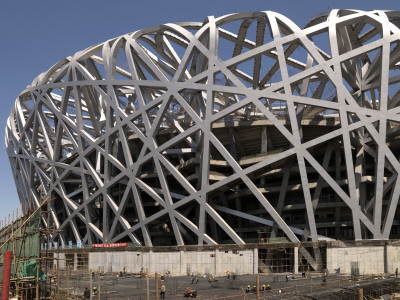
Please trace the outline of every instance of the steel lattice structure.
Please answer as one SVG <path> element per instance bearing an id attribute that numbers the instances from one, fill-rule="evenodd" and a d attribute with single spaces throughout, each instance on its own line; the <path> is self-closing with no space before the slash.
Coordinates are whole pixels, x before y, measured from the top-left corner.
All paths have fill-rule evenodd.
<path id="1" fill-rule="evenodd" d="M 32 202 L 36 207 L 45 196 L 52 196 L 50 225 L 63 231 L 52 240 L 82 240 L 86 243 L 133 241 L 147 246 L 232 243 L 240 244 L 257 240 L 257 231 L 268 229 L 270 238 L 282 236 L 293 242 L 302 240 L 384 238 L 396 237 L 400 230 L 398 204 L 400 189 L 399 135 L 400 109 L 400 12 L 386 11 L 334 10 L 314 18 L 302 29 L 282 15 L 272 12 L 241 13 L 206 19 L 204 23 L 192 22 L 163 25 L 130 33 L 89 48 L 61 61 L 35 79 L 17 99 L 7 123 L 6 134 L 7 150 L 21 202 L 25 206 Z"/>

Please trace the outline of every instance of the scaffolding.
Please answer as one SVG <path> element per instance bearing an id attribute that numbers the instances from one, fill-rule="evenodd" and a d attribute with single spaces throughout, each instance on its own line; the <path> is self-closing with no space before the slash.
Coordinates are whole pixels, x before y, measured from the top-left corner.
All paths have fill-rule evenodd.
<path id="1" fill-rule="evenodd" d="M 4 263 L 4 254 L 8 251 L 12 252 L 11 270 L 10 279 L 10 295 L 22 299 L 48 299 L 47 284 L 51 285 L 52 275 L 48 276 L 49 269 L 53 263 L 52 255 L 43 255 L 40 250 L 40 239 L 48 240 L 50 235 L 57 231 L 53 228 L 42 229 L 41 221 L 48 219 L 49 211 L 49 197 L 38 207 L 32 210 L 32 205 L 19 215 L 18 211 L 7 219 L 1 222 L 0 237 L 0 272 L 3 273 Z M 0 283 L 2 288 L 2 278 L 0 278 Z"/>

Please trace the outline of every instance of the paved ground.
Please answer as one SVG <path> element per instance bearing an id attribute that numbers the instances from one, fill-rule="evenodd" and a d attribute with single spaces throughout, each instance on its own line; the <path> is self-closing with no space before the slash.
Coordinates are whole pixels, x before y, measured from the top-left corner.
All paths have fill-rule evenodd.
<path id="1" fill-rule="evenodd" d="M 394 278 L 385 278 L 381 276 L 363 277 L 355 280 L 348 276 L 338 274 L 334 275 L 328 275 L 325 283 L 323 274 L 313 274 L 308 278 L 301 278 L 300 274 L 294 279 L 290 278 L 286 283 L 286 275 L 260 275 L 260 286 L 270 284 L 272 291 L 260 292 L 260 299 L 350 299 L 357 296 L 358 289 L 363 287 L 367 293 L 381 290 L 381 294 L 396 290 L 400 283 Z M 244 299 L 243 292 L 247 285 L 254 286 L 256 282 L 256 275 L 241 275 L 235 280 L 220 276 L 216 282 L 209 283 L 207 278 L 200 277 L 198 283 L 191 283 L 191 276 L 180 276 L 167 278 L 163 281 L 167 290 L 165 299 L 184 299 L 183 292 L 186 287 L 190 287 L 198 291 L 198 299 Z M 107 274 L 101 280 L 101 299 L 142 300 L 147 300 L 147 280 L 143 278 L 138 278 L 133 275 L 128 275 L 118 278 L 113 274 Z M 90 286 L 90 276 L 81 274 L 70 277 L 70 295 L 75 295 L 74 299 L 80 299 L 86 286 Z M 149 278 L 150 299 L 156 299 L 155 295 L 156 291 L 154 278 Z M 94 276 L 92 286 L 98 287 L 98 277 Z M 256 295 L 247 293 L 247 299 L 256 299 Z M 98 300 L 98 294 L 92 298 Z M 62 291 L 67 290 L 63 287 Z M 159 277 L 159 285 L 161 281 Z"/>

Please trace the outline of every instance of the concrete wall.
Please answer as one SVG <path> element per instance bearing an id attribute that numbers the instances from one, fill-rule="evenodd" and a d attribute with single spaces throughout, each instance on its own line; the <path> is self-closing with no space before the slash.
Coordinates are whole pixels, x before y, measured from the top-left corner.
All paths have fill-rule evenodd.
<path id="1" fill-rule="evenodd" d="M 336 272 L 345 273 L 351 273 L 351 269 L 358 267 L 358 271 L 360 275 L 369 274 L 373 274 L 384 273 L 384 246 L 372 246 L 368 247 L 356 247 L 334 248 L 327 248 L 327 267 L 331 274 Z"/>
<path id="2" fill-rule="evenodd" d="M 387 272 L 390 273 L 394 273 L 396 268 L 399 268 L 400 270 L 400 246 L 394 245 L 388 245 L 387 248 Z"/>
<path id="3" fill-rule="evenodd" d="M 236 272 L 238 274 L 253 274 L 257 271 L 258 266 L 254 264 L 254 254 L 258 255 L 258 252 L 253 250 L 231 251 L 210 250 L 210 251 L 189 251 L 157 252 L 125 251 L 89 252 L 89 268 L 98 270 L 99 265 L 102 270 L 117 272 L 122 271 L 124 267 L 127 272 L 138 272 L 143 268 L 144 272 L 147 268 L 150 273 L 165 273 L 169 270 L 172 275 L 201 274 L 209 273 L 215 275 L 223 275 L 227 270 Z"/>
<path id="4" fill-rule="evenodd" d="M 54 264 L 57 264 L 57 256 L 60 260 L 59 265 L 61 269 L 66 268 L 65 259 L 67 255 L 74 255 L 68 259 L 74 265 L 70 267 L 76 270 L 78 261 L 77 257 L 79 253 L 87 255 L 88 261 L 84 268 L 97 270 L 99 266 L 103 270 L 116 272 L 122 271 L 124 267 L 127 272 L 137 272 L 148 269 L 150 273 L 165 273 L 169 270 L 172 275 L 202 274 L 224 275 L 227 270 L 241 274 L 256 274 L 258 270 L 258 247 L 263 245 L 257 244 L 234 250 L 228 247 L 222 247 L 218 249 L 203 248 L 181 249 L 168 249 L 169 251 L 160 252 L 163 250 L 154 251 L 147 249 L 136 250 L 135 248 L 123 251 L 113 251 L 109 249 L 102 251 L 86 251 L 82 249 L 71 251 L 54 253 Z M 361 275 L 389 273 L 393 275 L 396 267 L 400 268 L 400 240 L 369 240 L 365 241 L 336 241 L 325 243 L 326 251 L 326 261 L 319 262 L 328 267 L 330 275 L 336 273 L 351 274 L 355 270 Z M 298 273 L 299 261 L 299 243 L 294 248 L 294 259 L 293 272 Z M 303 246 L 311 247 L 307 243 Z"/>
<path id="5" fill-rule="evenodd" d="M 380 245 L 378 246 L 365 246 L 351 247 L 329 248 L 327 250 L 327 267 L 331 273 L 339 272 L 342 273 L 351 273 L 352 266 L 357 267 L 360 275 L 376 274 L 389 273 L 394 274 L 396 267 L 400 267 L 400 246 L 388 245 Z"/>

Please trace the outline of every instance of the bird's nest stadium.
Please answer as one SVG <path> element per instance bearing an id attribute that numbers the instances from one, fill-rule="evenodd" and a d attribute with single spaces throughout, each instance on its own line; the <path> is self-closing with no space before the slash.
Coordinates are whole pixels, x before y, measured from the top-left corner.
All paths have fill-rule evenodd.
<path id="1" fill-rule="evenodd" d="M 21 203 L 25 209 L 30 206 L 38 207 L 44 198 L 50 197 L 50 217 L 43 220 L 45 226 L 51 226 L 59 230 L 51 236 L 51 241 L 81 241 L 85 244 L 131 242 L 145 246 L 255 243 L 265 239 L 291 242 L 331 240 L 392 239 L 400 237 L 400 213 L 398 207 L 400 189 L 400 12 L 381 11 L 335 10 L 314 17 L 302 30 L 285 16 L 270 11 L 209 17 L 202 22 L 171 23 L 133 32 L 91 47 L 62 60 L 36 78 L 17 98 L 6 126 L 6 146 Z"/>

